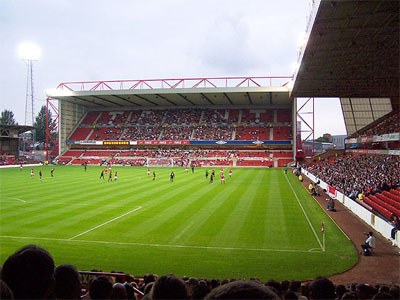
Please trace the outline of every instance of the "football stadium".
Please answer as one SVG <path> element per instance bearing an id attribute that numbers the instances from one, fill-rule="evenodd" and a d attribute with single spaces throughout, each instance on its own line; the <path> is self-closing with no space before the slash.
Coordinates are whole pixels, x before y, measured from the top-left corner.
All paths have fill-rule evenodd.
<path id="1" fill-rule="evenodd" d="M 0 209 L 1 213 L 0 252 L 2 295 L 5 299 L 33 298 L 138 299 L 268 298 L 275 299 L 341 299 L 344 294 L 355 299 L 369 299 L 375 296 L 390 299 L 399 297 L 400 271 L 400 194 L 399 1 L 315 1 L 307 29 L 307 42 L 299 55 L 299 66 L 293 76 L 215 77 L 85 81 L 62 82 L 47 92 L 46 108 L 53 113 L 53 122 L 47 122 L 45 159 L 38 161 L 24 159 L 18 155 L 19 135 L 33 128 L 29 126 L 1 125 Z M 301 117 L 302 103 L 314 103 L 318 97 L 327 102 L 339 97 L 347 132 L 343 149 L 334 148 L 314 154 L 313 122 L 307 122 Z M 311 133 L 306 139 L 302 133 L 305 125 Z"/>

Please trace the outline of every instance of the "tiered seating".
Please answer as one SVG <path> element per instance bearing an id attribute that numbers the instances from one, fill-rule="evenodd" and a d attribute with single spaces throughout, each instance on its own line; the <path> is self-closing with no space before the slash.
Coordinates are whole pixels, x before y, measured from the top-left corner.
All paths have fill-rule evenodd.
<path id="1" fill-rule="evenodd" d="M 397 207 L 395 208 L 400 209 L 400 197 L 397 196 L 387 191 L 383 191 L 381 195 L 381 193 L 377 193 L 376 196 L 384 201 L 388 203 L 394 207 Z"/>
<path id="2" fill-rule="evenodd" d="M 106 112 L 102 112 L 100 116 L 96 122 L 98 124 L 102 124 L 106 125 L 110 124 L 110 126 L 113 122 L 111 120 L 112 116 L 113 118 L 113 114 L 114 113 L 105 111 Z"/>
<path id="3" fill-rule="evenodd" d="M 118 151 L 114 150 L 115 151 L 103 150 L 87 150 L 83 152 L 82 157 L 112 157 L 118 153 Z"/>
<path id="4" fill-rule="evenodd" d="M 400 209 L 398 209 L 387 202 L 381 199 L 382 196 L 378 197 L 378 194 L 374 195 L 369 195 L 368 198 L 370 199 L 382 207 L 383 207 L 393 214 L 400 215 Z"/>
<path id="5" fill-rule="evenodd" d="M 261 123 L 273 123 L 274 121 L 274 110 L 268 110 L 268 108 L 265 112 L 261 113 L 260 114 L 260 119 L 259 119 Z"/>
<path id="6" fill-rule="evenodd" d="M 236 140 L 270 140 L 270 128 L 259 126 L 241 126 L 236 128 Z"/>
<path id="7" fill-rule="evenodd" d="M 256 120 L 258 120 L 257 124 L 259 121 L 260 120 L 256 117 L 256 113 L 252 112 L 248 109 L 244 109 L 243 108 L 242 113 L 241 123 L 248 123 L 248 124 L 252 123 L 256 123 Z"/>
<path id="8" fill-rule="evenodd" d="M 118 125 L 122 125 L 126 123 L 128 119 L 130 112 L 131 111 L 124 111 L 120 112 L 116 112 L 111 118 L 112 124 Z"/>
<path id="9" fill-rule="evenodd" d="M 377 203 L 368 197 L 364 197 L 363 200 L 364 202 L 370 206 L 380 214 L 386 218 L 389 219 L 391 218 L 393 213 L 386 208 Z"/>
<path id="10" fill-rule="evenodd" d="M 235 123 L 237 123 L 239 121 L 239 117 L 240 111 L 239 109 L 230 109 L 228 110 L 229 114 L 228 117 L 228 121 L 230 124 Z"/>
<path id="11" fill-rule="evenodd" d="M 126 128 L 124 132 L 122 133 L 121 138 L 123 140 L 158 140 L 160 135 L 162 131 L 162 127 L 160 126 L 152 126 L 148 125 L 150 126 L 140 126 L 130 127 Z"/>
<path id="12" fill-rule="evenodd" d="M 87 113 L 87 114 L 81 123 L 81 125 L 90 125 L 94 124 L 96 120 L 101 112 L 95 111 L 91 111 Z"/>
<path id="13" fill-rule="evenodd" d="M 231 165 L 240 158 L 238 165 L 263 166 L 270 166 L 271 162 L 275 166 L 282 166 L 292 160 L 292 154 L 274 152 L 256 151 L 243 151 L 223 150 L 219 151 L 207 150 L 193 150 L 191 146 L 186 150 L 164 152 L 161 157 L 158 150 L 150 149 L 142 149 L 144 141 L 173 141 L 192 140 L 197 141 L 266 140 L 287 140 L 291 138 L 291 129 L 289 125 L 282 126 L 282 122 L 290 121 L 290 110 L 272 108 L 268 109 L 257 108 L 253 109 L 199 108 L 179 108 L 177 109 L 148 109 L 112 111 L 95 111 L 87 113 L 79 127 L 70 136 L 69 140 L 88 140 L 105 141 L 109 140 L 122 141 L 138 141 L 138 149 L 132 150 L 121 149 L 112 155 L 108 152 L 88 152 L 84 154 L 60 157 L 60 161 L 76 164 L 84 162 L 90 159 L 89 163 L 100 163 L 105 160 L 115 163 L 124 164 L 128 161 L 133 164 L 143 165 L 143 159 L 152 159 L 159 164 L 167 164 L 159 159 L 167 158 L 168 163 L 183 164 L 193 160 L 199 159 L 199 163 L 218 165 Z M 284 115 L 277 120 L 280 113 Z M 188 150 L 189 155 L 182 154 Z M 236 154 L 240 154 L 239 158 Z"/>
<path id="14" fill-rule="evenodd" d="M 75 140 L 73 141 L 80 140 L 86 140 L 92 130 L 92 128 L 84 127 L 78 127 L 69 138 L 69 140 Z"/>
<path id="15" fill-rule="evenodd" d="M 225 110 L 223 109 L 205 109 L 201 120 L 202 123 L 210 124 L 221 123 L 226 123 L 227 121 L 227 119 L 225 117 Z"/>
<path id="16" fill-rule="evenodd" d="M 163 123 L 168 124 L 173 125 L 171 124 L 178 125 L 184 124 L 186 125 L 194 123 L 199 123 L 201 118 L 202 110 L 198 109 L 179 109 L 181 110 L 168 111 L 168 112 L 165 117 Z"/>
<path id="17" fill-rule="evenodd" d="M 164 127 L 161 136 L 160 140 L 189 140 L 191 135 L 192 129 L 192 127 L 186 126 L 166 126 L 168 127 Z"/>
<path id="18" fill-rule="evenodd" d="M 84 153 L 84 150 L 70 150 L 66 151 L 63 155 L 63 157 L 78 157 Z"/>
<path id="19" fill-rule="evenodd" d="M 238 166 L 260 166 L 269 167 L 273 167 L 273 161 L 267 160 L 269 159 L 261 160 L 249 160 L 239 159 L 236 164 Z"/>
<path id="20" fill-rule="evenodd" d="M 130 116 L 128 120 L 128 123 L 134 124 L 138 123 L 142 113 L 142 110 L 135 110 L 130 112 Z"/>
<path id="21" fill-rule="evenodd" d="M 289 140 L 292 138 L 291 131 L 291 127 L 289 126 L 274 126 L 273 129 L 273 140 Z"/>
<path id="22" fill-rule="evenodd" d="M 161 110 L 143 110 L 141 115 L 138 121 L 141 124 L 161 124 L 163 121 L 164 116 L 166 113 L 165 111 Z"/>
<path id="23" fill-rule="evenodd" d="M 231 140 L 232 138 L 233 129 L 231 126 L 223 125 L 203 125 L 199 126 L 196 126 L 193 131 L 191 139 L 196 140 Z"/>
<path id="24" fill-rule="evenodd" d="M 108 127 L 99 127 L 95 129 L 94 129 L 89 138 L 89 140 L 119 140 L 122 132 L 122 128 Z"/>
<path id="25" fill-rule="evenodd" d="M 277 109 L 276 112 L 277 118 L 277 122 L 280 123 L 291 123 L 292 118 L 290 109 Z"/>

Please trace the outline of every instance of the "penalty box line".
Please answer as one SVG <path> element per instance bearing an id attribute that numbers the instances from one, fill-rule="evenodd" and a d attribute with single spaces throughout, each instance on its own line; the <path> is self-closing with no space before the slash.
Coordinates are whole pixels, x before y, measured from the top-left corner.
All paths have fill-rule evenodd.
<path id="1" fill-rule="evenodd" d="M 141 209 L 142 207 L 143 206 L 139 206 L 134 209 L 123 214 L 105 222 L 98 225 L 80 233 L 68 239 L 68 240 L 72 240 L 76 238 L 92 231 L 108 224 L 125 216 Z"/>
<path id="2" fill-rule="evenodd" d="M 138 246 L 150 247 L 169 248 L 180 248 L 193 249 L 216 250 L 232 251 L 263 252 L 277 252 L 300 253 L 319 253 L 323 252 L 320 248 L 316 248 L 307 250 L 293 249 L 278 249 L 256 248 L 251 248 L 229 247 L 207 246 L 186 245 L 168 244 L 151 244 L 147 243 L 125 242 L 102 241 L 94 240 L 76 240 L 56 238 L 34 237 L 10 236 L 0 236 L 0 238 L 19 239 L 41 240 L 48 241 L 55 241 L 64 242 L 81 243 L 96 244 L 115 245 Z"/>

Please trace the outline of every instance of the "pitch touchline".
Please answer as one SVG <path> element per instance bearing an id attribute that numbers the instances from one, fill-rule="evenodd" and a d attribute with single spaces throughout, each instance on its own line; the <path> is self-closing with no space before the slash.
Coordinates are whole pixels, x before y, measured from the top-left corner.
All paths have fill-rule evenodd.
<path id="1" fill-rule="evenodd" d="M 7 201 L 7 199 L 9 199 L 16 200 L 24 203 L 28 202 L 19 198 L 12 197 L 6 198 L 8 197 L 4 198 L 2 198 L 0 202 L 3 202 L 3 199 L 5 200 L 4 202 L 15 202 L 13 201 Z"/>
<path id="2" fill-rule="evenodd" d="M 125 216 L 136 211 L 141 209 L 142 207 L 143 206 L 139 206 L 134 209 L 126 213 L 112 219 L 108 221 L 98 225 L 85 231 L 78 234 L 68 239 L 69 240 L 71 240 L 75 238 L 85 234 L 96 229 L 101 227 L 112 222 Z"/>
<path id="3" fill-rule="evenodd" d="M 306 253 L 318 253 L 322 250 L 318 248 L 316 249 L 303 250 L 287 249 L 276 249 L 254 248 L 246 248 L 228 247 L 206 246 L 184 245 L 162 244 L 149 244 L 145 243 L 123 242 L 100 241 L 94 240 L 75 240 L 67 239 L 47 238 L 31 237 L 9 236 L 0 236 L 0 238 L 23 239 L 37 240 L 58 241 L 63 242 L 86 243 L 102 244 L 123 245 L 139 246 L 154 247 L 177 248 L 201 249 L 212 250 L 226 250 L 243 251 L 266 252 L 283 252 Z"/>
<path id="4" fill-rule="evenodd" d="M 318 236 L 308 217 L 308 216 L 305 211 L 293 187 L 288 179 L 287 175 L 285 173 L 285 177 L 290 186 L 291 189 L 305 217 L 314 235 L 320 246 L 322 251 L 325 251 L 323 246 L 320 241 Z"/>

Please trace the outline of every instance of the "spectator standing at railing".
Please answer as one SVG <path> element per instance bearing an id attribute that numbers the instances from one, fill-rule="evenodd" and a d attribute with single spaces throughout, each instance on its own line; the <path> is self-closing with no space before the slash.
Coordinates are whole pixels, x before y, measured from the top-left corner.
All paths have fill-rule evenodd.
<path id="1" fill-rule="evenodd" d="M 392 225 L 393 223 L 393 228 L 391 230 L 391 239 L 394 240 L 395 240 L 395 237 L 397 232 L 400 228 L 400 220 L 398 216 L 394 214 L 391 219 Z"/>

